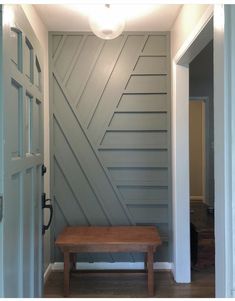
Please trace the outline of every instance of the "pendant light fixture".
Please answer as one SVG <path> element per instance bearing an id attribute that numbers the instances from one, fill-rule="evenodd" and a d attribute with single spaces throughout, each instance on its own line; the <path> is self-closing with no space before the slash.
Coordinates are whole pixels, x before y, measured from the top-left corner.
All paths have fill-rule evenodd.
<path id="1" fill-rule="evenodd" d="M 91 28 L 91 29 L 95 35 L 103 39 L 109 40 L 117 37 L 123 32 L 125 25 L 125 21 L 123 17 L 119 15 L 117 10 L 116 12 L 114 7 L 109 4 L 105 4 L 104 6 L 100 7 L 100 9 L 92 13 L 89 18 L 89 24 Z"/>

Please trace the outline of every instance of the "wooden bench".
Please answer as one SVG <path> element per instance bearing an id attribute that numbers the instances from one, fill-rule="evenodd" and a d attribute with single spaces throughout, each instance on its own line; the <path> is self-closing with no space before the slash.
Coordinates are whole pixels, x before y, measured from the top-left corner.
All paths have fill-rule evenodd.
<path id="1" fill-rule="evenodd" d="M 72 264 L 73 269 L 76 269 L 76 259 L 74 255 L 77 253 L 92 252 L 143 252 L 147 254 L 146 258 L 145 267 L 147 268 L 148 280 L 148 292 L 149 296 L 154 296 L 154 271 L 153 267 L 154 261 L 154 253 L 157 247 L 162 243 L 156 227 L 146 226 L 147 227 L 135 226 L 95 227 L 77 227 L 66 227 L 58 237 L 55 243 L 61 250 L 64 255 L 64 295 L 65 297 L 69 296 L 70 266 Z"/>

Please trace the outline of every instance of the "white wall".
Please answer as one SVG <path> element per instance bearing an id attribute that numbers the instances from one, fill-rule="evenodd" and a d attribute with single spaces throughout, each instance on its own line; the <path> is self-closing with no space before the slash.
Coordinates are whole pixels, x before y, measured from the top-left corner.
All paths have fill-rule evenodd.
<path id="1" fill-rule="evenodd" d="M 27 5 L 23 4 L 22 7 L 36 35 L 41 45 L 43 50 L 44 66 L 44 163 L 47 168 L 47 172 L 44 176 L 44 190 L 49 197 L 50 195 L 50 184 L 49 186 L 50 173 L 49 166 L 50 168 L 49 159 L 49 153 L 50 155 L 49 148 L 50 143 L 49 136 L 49 75 L 48 52 L 48 31 L 32 5 Z M 50 262 L 50 231 L 47 231 L 44 237 L 44 271 L 45 271 Z M 45 219 L 49 218 L 46 214 L 49 212 L 45 212 Z"/>
<path id="2" fill-rule="evenodd" d="M 183 6 L 171 30 L 171 43 L 172 65 L 172 185 L 173 217 L 173 250 L 174 276 L 176 281 L 186 283 L 191 281 L 190 253 L 189 202 L 189 150 L 188 127 L 189 88 L 189 73 L 188 67 L 180 66 L 178 63 L 181 56 L 185 54 L 201 31 L 207 19 L 210 15 L 212 10 L 211 6 L 205 5 L 187 5 Z M 194 55 L 198 52 L 194 50 Z M 190 52 L 187 57 L 190 58 Z"/>
<path id="3" fill-rule="evenodd" d="M 210 5 L 185 4 L 182 8 L 171 29 L 171 45 L 172 57 L 175 57 L 176 54 L 190 36 L 195 29 L 195 28 L 199 21 Z"/>

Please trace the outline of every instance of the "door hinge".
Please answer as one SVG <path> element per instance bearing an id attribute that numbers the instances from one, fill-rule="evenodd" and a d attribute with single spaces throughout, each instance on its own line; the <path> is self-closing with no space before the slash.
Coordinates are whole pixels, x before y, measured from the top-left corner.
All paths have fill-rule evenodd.
<path id="1" fill-rule="evenodd" d="M 4 197 L 0 196 L 0 223 L 2 221 L 3 215 L 3 198 Z"/>

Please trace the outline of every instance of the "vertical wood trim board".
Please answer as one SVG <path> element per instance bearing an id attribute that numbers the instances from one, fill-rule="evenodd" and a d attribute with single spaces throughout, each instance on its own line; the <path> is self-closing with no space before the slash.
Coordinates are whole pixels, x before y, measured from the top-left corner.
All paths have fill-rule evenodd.
<path id="1" fill-rule="evenodd" d="M 55 237 L 66 225 L 157 225 L 164 242 L 155 259 L 164 262 L 171 262 L 170 238 L 171 228 L 171 168 L 169 160 L 170 146 L 170 77 L 169 36 L 167 32 L 126 33 L 113 40 L 107 41 L 102 40 L 90 33 L 68 33 L 52 32 L 50 36 L 50 89 L 52 105 L 51 121 L 52 127 L 53 188 L 55 210 L 54 231 Z M 78 254 L 78 262 L 138 262 L 143 260 L 142 254 Z M 60 252 L 55 247 L 54 260 L 58 262 L 62 259 Z"/>

